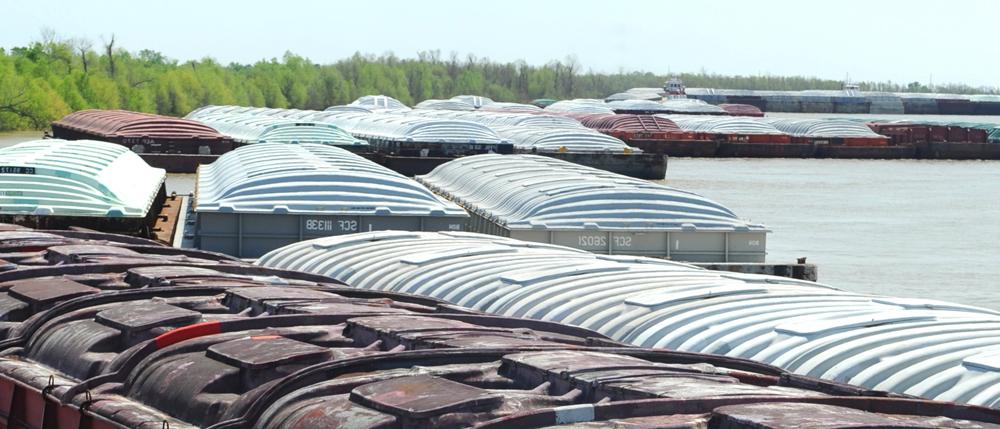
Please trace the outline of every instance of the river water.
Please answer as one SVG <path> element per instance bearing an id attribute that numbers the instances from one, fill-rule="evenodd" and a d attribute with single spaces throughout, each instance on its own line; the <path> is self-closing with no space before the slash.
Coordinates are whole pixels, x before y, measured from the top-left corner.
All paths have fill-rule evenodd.
<path id="1" fill-rule="evenodd" d="M 932 298 L 1000 309 L 1000 161 L 843 160 L 785 159 L 715 159 L 671 158 L 666 180 L 659 182 L 701 194 L 731 207 L 738 215 L 769 226 L 773 231 L 768 237 L 769 262 L 790 262 L 803 255 L 819 266 L 820 281 L 846 290 L 910 297 Z M 193 175 L 171 175 L 168 180 L 169 191 L 190 192 L 193 188 Z M 0 133 L 0 147 L 39 137 L 40 133 Z M 969 117 L 965 120 L 1000 122 L 1000 118 Z M 832 115 L 787 115 L 828 117 Z"/>
<path id="2" fill-rule="evenodd" d="M 673 158 L 669 162 L 666 184 L 701 194 L 728 206 L 740 216 L 771 227 L 767 245 L 771 262 L 790 262 L 801 255 L 819 266 L 819 281 L 844 289 L 898 296 L 932 298 L 1000 309 L 1000 161 L 837 160 L 817 159 L 707 159 Z"/>

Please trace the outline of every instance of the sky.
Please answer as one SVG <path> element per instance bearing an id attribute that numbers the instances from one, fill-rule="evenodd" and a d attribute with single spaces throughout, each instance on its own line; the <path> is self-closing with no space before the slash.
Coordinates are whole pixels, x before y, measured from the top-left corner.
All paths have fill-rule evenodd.
<path id="1" fill-rule="evenodd" d="M 358 52 L 413 57 L 420 51 L 439 49 L 445 59 L 452 51 L 504 62 L 519 60 L 535 65 L 574 56 L 584 69 L 601 72 L 648 71 L 660 74 L 703 71 L 722 74 L 806 75 L 839 80 L 952 83 L 1000 87 L 994 18 L 1000 15 L 1000 1 L 839 0 L 755 1 L 500 0 L 487 2 L 436 0 L 274 1 L 182 0 L 162 1 L 0 0 L 0 47 L 22 46 L 40 39 L 42 28 L 50 28 L 63 38 L 89 38 L 98 47 L 114 33 L 117 44 L 129 50 L 153 49 L 179 61 L 212 57 L 224 63 L 248 63 L 282 56 L 288 50 L 320 63 L 330 63 Z"/>

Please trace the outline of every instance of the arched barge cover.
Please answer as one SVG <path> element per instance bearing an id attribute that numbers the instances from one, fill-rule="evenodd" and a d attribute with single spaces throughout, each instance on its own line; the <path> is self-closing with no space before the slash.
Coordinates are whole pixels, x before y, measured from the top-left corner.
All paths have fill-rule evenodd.
<path id="1" fill-rule="evenodd" d="M 508 126 L 542 128 L 584 128 L 578 121 L 570 117 L 561 115 L 540 113 L 494 112 L 481 110 L 469 112 L 426 110 L 416 110 L 409 112 L 407 116 L 417 116 L 435 118 L 465 120 L 479 123 L 489 127 L 498 126 Z"/>
<path id="2" fill-rule="evenodd" d="M 420 102 L 413 108 L 419 110 L 435 110 L 458 111 L 472 111 L 477 110 L 475 106 L 464 101 L 453 99 L 447 100 L 430 99 Z"/>
<path id="3" fill-rule="evenodd" d="M 0 213 L 5 216 L 22 215 L 67 217 L 146 218 L 162 191 L 166 175 L 164 170 L 150 167 L 137 155 L 121 145 L 101 141 L 47 139 L 20 143 L 0 150 Z"/>
<path id="4" fill-rule="evenodd" d="M 504 126 L 496 125 L 492 128 L 503 138 L 512 143 L 518 151 L 545 152 L 596 153 L 639 153 L 643 151 L 629 146 L 619 139 L 612 136 L 592 131 L 584 127 L 562 128 L 515 126 Z"/>
<path id="5" fill-rule="evenodd" d="M 711 134 L 760 135 L 788 136 L 788 134 L 779 130 L 772 125 L 764 121 L 745 117 L 722 117 L 687 115 L 656 115 L 672 121 L 684 131 Z"/>
<path id="6" fill-rule="evenodd" d="M 546 111 L 558 113 L 598 113 L 611 114 L 615 113 L 603 100 L 581 99 L 575 99 L 573 100 L 564 100 L 555 102 L 545 107 Z"/>
<path id="7" fill-rule="evenodd" d="M 429 174 L 416 178 L 434 191 L 463 206 L 473 215 L 472 230 L 534 241 L 552 243 L 603 253 L 656 255 L 687 261 L 724 261 L 763 262 L 765 253 L 766 227 L 739 219 L 729 208 L 696 194 L 552 158 L 532 155 L 478 155 L 454 160 L 439 166 Z"/>
<path id="8" fill-rule="evenodd" d="M 676 110 L 660 102 L 641 99 L 627 99 L 625 100 L 616 100 L 607 102 L 607 107 L 611 108 L 615 113 L 642 114 L 670 113 Z"/>
<path id="9" fill-rule="evenodd" d="M 731 116 L 763 117 L 764 113 L 756 106 L 748 104 L 734 104 L 725 103 L 717 105 L 728 113 Z"/>
<path id="10" fill-rule="evenodd" d="M 764 118 L 759 120 L 769 124 L 781 131 L 794 136 L 814 138 L 854 138 L 887 139 L 871 130 L 868 126 L 861 122 L 842 119 L 803 119 L 781 118 Z"/>
<path id="11" fill-rule="evenodd" d="M 279 112 L 239 113 L 241 114 L 217 113 L 198 114 L 195 120 L 211 126 L 232 137 L 241 144 L 255 144 L 272 142 L 285 143 L 314 143 L 338 146 L 365 147 L 368 143 L 353 136 L 335 125 L 311 121 L 277 117 L 268 115 Z"/>
<path id="12" fill-rule="evenodd" d="M 495 103 L 491 98 L 483 96 L 471 95 L 457 95 L 453 97 L 452 96 L 451 100 L 461 102 L 472 105 L 476 109 Z"/>
<path id="13" fill-rule="evenodd" d="M 350 105 L 360 106 L 372 110 L 395 111 L 407 111 L 411 109 L 403 103 L 396 99 L 385 95 L 368 95 L 360 97 L 351 103 Z"/>
<path id="14" fill-rule="evenodd" d="M 321 112 L 313 117 L 315 121 L 334 124 L 348 131 L 356 137 L 367 140 L 381 152 L 407 155 L 454 156 L 489 152 L 502 153 L 510 153 L 514 150 L 511 144 L 497 135 L 492 129 L 479 123 L 466 120 L 446 119 L 462 112 L 427 110 L 418 110 L 432 115 L 437 114 L 442 116 L 426 116 L 422 113 L 414 113 L 405 115 L 384 113 L 328 112 Z"/>
<path id="15" fill-rule="evenodd" d="M 718 106 L 710 104 L 702 100 L 696 99 L 667 99 L 662 102 L 663 109 L 671 113 L 684 114 L 709 115 L 728 115 L 728 112 Z"/>
<path id="16" fill-rule="evenodd" d="M 257 261 L 263 266 L 307 271 L 332 277 L 358 288 L 424 295 L 494 314 L 551 321 L 592 329 L 619 341 L 641 346 L 746 358 L 780 367 L 794 373 L 914 396 L 994 407 L 1000 406 L 1000 314 L 991 310 L 925 299 L 907 299 L 851 293 L 815 283 L 777 277 L 710 271 L 659 259 L 591 254 L 572 249 L 480 234 L 379 232 L 315 240 L 278 249 Z"/>
<path id="17" fill-rule="evenodd" d="M 89 109 L 72 113 L 53 123 L 52 128 L 55 137 L 69 140 L 92 139 L 107 141 L 124 145 L 136 152 L 212 154 L 220 154 L 232 149 L 232 139 L 222 134 L 213 128 L 202 123 L 190 120 L 123 110 L 103 110 Z"/>
<path id="18" fill-rule="evenodd" d="M 413 180 L 340 148 L 314 144 L 291 145 L 265 143 L 240 148 L 199 169 L 194 211 L 198 214 L 197 235 L 200 248 L 232 254 L 242 257 L 254 257 L 285 244 L 313 237 L 381 229 L 462 230 L 468 216 L 460 207 L 437 196 Z"/>
<path id="19" fill-rule="evenodd" d="M 529 113 L 536 112 L 540 113 L 544 110 L 536 105 L 510 102 L 494 102 L 484 105 L 478 109 L 481 111 L 504 112 L 525 112 Z"/>

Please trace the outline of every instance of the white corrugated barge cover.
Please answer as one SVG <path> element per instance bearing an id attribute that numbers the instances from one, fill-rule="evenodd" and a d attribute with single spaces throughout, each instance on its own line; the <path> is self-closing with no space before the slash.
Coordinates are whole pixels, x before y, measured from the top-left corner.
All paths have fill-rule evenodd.
<path id="1" fill-rule="evenodd" d="M 696 194 L 544 156 L 483 154 L 455 159 L 416 179 L 472 212 L 474 230 L 529 240 L 559 244 L 596 252 L 666 256 L 679 260 L 703 262 L 764 262 L 767 227 L 739 219 L 729 208 Z"/>
<path id="2" fill-rule="evenodd" d="M 717 134 L 731 134 L 784 135 L 786 134 L 770 124 L 756 119 L 760 118 L 707 116 L 691 115 L 668 115 L 658 114 L 657 116 L 671 120 L 684 131 Z"/>
<path id="3" fill-rule="evenodd" d="M 331 106 L 323 110 L 329 112 L 353 112 L 368 113 L 372 113 L 376 110 L 371 109 L 371 108 L 359 105 L 339 105 L 335 106 Z"/>
<path id="4" fill-rule="evenodd" d="M 447 100 L 429 99 L 421 102 L 414 106 L 414 109 L 435 110 L 462 111 L 474 111 L 477 107 L 464 101 L 453 99 Z"/>
<path id="5" fill-rule="evenodd" d="M 540 107 L 529 104 L 510 102 L 494 102 L 481 106 L 480 111 L 509 112 L 541 112 L 542 110 Z"/>
<path id="6" fill-rule="evenodd" d="M 647 93 L 625 92 L 621 92 L 619 93 L 615 93 L 608 96 L 603 99 L 607 102 L 626 100 L 647 100 L 658 101 L 662 99 L 661 95 L 654 93 Z"/>
<path id="7" fill-rule="evenodd" d="M 617 113 L 620 112 L 631 112 L 638 111 L 654 113 L 668 113 L 676 110 L 660 102 L 643 99 L 624 99 L 622 100 L 613 100 L 606 103 L 607 106 Z"/>
<path id="8" fill-rule="evenodd" d="M 195 201 L 196 224 L 193 233 L 197 247 L 252 259 L 284 245 L 311 238 L 376 230 L 410 230 L 419 231 L 464 230 L 468 215 L 460 207 L 437 196 L 413 180 L 340 148 L 314 144 L 290 145 L 273 143 L 246 146 L 227 153 L 211 164 L 201 166 L 198 173 Z"/>
<path id="9" fill-rule="evenodd" d="M 327 275 L 357 288 L 418 294 L 501 315 L 540 319 L 592 329 L 617 340 L 637 345 L 754 359 L 798 373 L 894 392 L 994 407 L 1000 406 L 1000 315 L 995 311 L 924 299 L 903 299 L 851 293 L 814 283 L 778 277 L 709 271 L 658 259 L 590 254 L 566 248 L 471 233 L 429 233 L 379 232 L 327 238 L 295 244 L 267 254 L 258 261 L 260 265 Z"/>
<path id="10" fill-rule="evenodd" d="M 720 107 L 704 102 L 706 101 L 695 99 L 666 99 L 661 104 L 664 110 L 684 114 L 706 114 L 729 115 L 726 111 Z"/>
<path id="11" fill-rule="evenodd" d="M 242 112 L 250 109 L 251 108 L 229 105 L 207 105 L 198 108 L 192 111 L 183 118 L 188 119 L 196 119 L 197 117 L 211 114 L 224 113 L 232 113 L 236 111 Z"/>
<path id="12" fill-rule="evenodd" d="M 486 126 L 472 121 L 408 115 L 328 111 L 319 113 L 313 117 L 315 121 L 334 124 L 344 129 L 358 138 L 377 140 L 446 143 L 471 143 L 498 144 L 504 142 L 495 132 Z"/>
<path id="13" fill-rule="evenodd" d="M 75 140 L 47 139 L 20 143 L 0 150 L 0 215 L 22 215 L 146 218 L 167 177 L 164 170 L 148 166 L 138 155 L 121 145 L 91 140 Z"/>
<path id="14" fill-rule="evenodd" d="M 360 97 L 351 103 L 350 105 L 360 106 L 372 110 L 395 111 L 406 111 L 411 109 L 403 103 L 396 99 L 385 95 L 368 95 Z"/>
<path id="15" fill-rule="evenodd" d="M 616 113 L 602 100 L 582 99 L 576 99 L 572 100 L 566 100 L 558 101 L 544 108 L 550 112 L 565 113 L 595 113 L 612 114 Z"/>
<path id="16" fill-rule="evenodd" d="M 451 100 L 463 102 L 471 105 L 476 108 L 480 108 L 487 105 L 493 104 L 495 100 L 493 100 L 488 97 L 473 95 L 457 95 L 453 97 L 452 96 Z"/>
<path id="17" fill-rule="evenodd" d="M 653 94 L 662 95 L 666 93 L 665 89 L 661 87 L 636 87 L 634 88 L 630 88 L 625 91 L 625 93 Z"/>
<path id="18" fill-rule="evenodd" d="M 467 112 L 439 110 L 413 110 L 406 115 L 412 116 L 466 120 L 489 126 L 521 126 L 559 128 L 578 128 L 582 130 L 589 130 L 578 121 L 570 117 L 551 114 L 540 114 L 508 112 L 497 112 L 482 110 Z"/>
<path id="19" fill-rule="evenodd" d="M 357 139 L 344 130 L 332 124 L 287 118 L 283 118 L 275 115 L 297 111 L 249 111 L 245 113 L 200 113 L 191 119 L 207 125 L 243 144 L 257 144 L 270 142 L 289 143 L 314 143 L 341 146 L 352 146 L 361 147 L 369 145 L 363 140 Z"/>
<path id="20" fill-rule="evenodd" d="M 197 183 L 196 212 L 318 214 L 451 216 L 466 217 L 466 213 L 459 207 L 435 195 L 418 183 L 389 169 L 340 148 L 313 144 L 292 145 L 272 144 L 261 144 L 239 148 L 221 156 L 217 161 L 199 168 Z"/>
<path id="21" fill-rule="evenodd" d="M 512 143 L 516 149 L 523 151 L 583 153 L 642 153 L 640 149 L 630 147 L 621 140 L 611 136 L 593 131 L 584 127 L 561 128 L 491 125 L 500 137 Z"/>
<path id="22" fill-rule="evenodd" d="M 828 138 L 860 138 L 889 139 L 886 137 L 878 134 L 871 130 L 868 126 L 861 122 L 844 119 L 804 119 L 782 118 L 757 118 L 757 120 L 770 124 L 780 131 L 794 136 Z"/>

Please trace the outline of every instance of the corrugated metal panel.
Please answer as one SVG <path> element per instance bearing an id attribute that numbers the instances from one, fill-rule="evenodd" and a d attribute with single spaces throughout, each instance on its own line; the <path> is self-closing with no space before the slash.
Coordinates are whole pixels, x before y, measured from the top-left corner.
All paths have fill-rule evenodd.
<path id="1" fill-rule="evenodd" d="M 357 137 L 378 140 L 468 144 L 466 143 L 498 144 L 503 141 L 494 131 L 483 125 L 472 121 L 434 118 L 420 115 L 403 115 L 372 113 L 373 114 L 342 112 L 324 112 L 314 116 L 314 120 L 334 124 L 346 130 Z"/>
<path id="2" fill-rule="evenodd" d="M 589 116 L 581 121 L 587 127 L 603 131 L 621 131 L 678 132 L 682 130 L 672 121 L 664 117 L 647 115 L 613 114 L 615 115 L 597 115 Z"/>
<path id="3" fill-rule="evenodd" d="M 466 102 L 458 100 L 447 100 L 429 99 L 421 102 L 414 106 L 414 109 L 433 110 L 464 111 L 472 111 L 476 110 L 476 107 Z"/>
<path id="4" fill-rule="evenodd" d="M 641 100 L 660 101 L 663 97 L 657 92 L 651 92 L 631 91 L 616 93 L 608 96 L 603 99 L 607 102 L 626 100 Z"/>
<path id="5" fill-rule="evenodd" d="M 639 112 L 644 113 L 662 113 L 673 112 L 674 109 L 663 103 L 642 99 L 630 99 L 626 100 L 607 101 L 606 105 L 616 113 L 635 113 Z"/>
<path id="6" fill-rule="evenodd" d="M 372 113 L 376 111 L 367 107 L 359 105 L 340 105 L 336 106 L 330 106 L 323 111 L 334 112 L 349 112 L 368 113 Z"/>
<path id="7" fill-rule="evenodd" d="M 495 125 L 491 127 L 504 139 L 512 143 L 517 150 L 541 152 L 598 153 L 641 153 L 640 149 L 630 147 L 621 140 L 611 136 L 592 131 L 584 127 L 563 128 L 545 127 L 509 126 Z"/>
<path id="8" fill-rule="evenodd" d="M 527 151 L 583 153 L 588 152 L 606 152 L 629 153 L 642 151 L 630 147 L 617 138 L 594 132 L 570 117 L 547 114 L 507 113 L 483 111 L 463 112 L 435 110 L 418 110 L 408 113 L 413 116 L 456 119 L 472 121 L 486 125 L 496 132 L 501 138 L 512 143 L 516 149 Z"/>
<path id="9" fill-rule="evenodd" d="M 561 113 L 596 113 L 613 114 L 614 112 L 603 100 L 581 99 L 565 100 L 555 102 L 545 107 L 546 111 Z"/>
<path id="10" fill-rule="evenodd" d="M 494 112 L 482 110 L 471 112 L 439 111 L 428 110 L 414 110 L 407 115 L 414 116 L 466 120 L 475 122 L 489 126 L 522 126 L 538 128 L 584 128 L 578 121 L 572 118 L 555 114 L 529 113 Z"/>
<path id="11" fill-rule="evenodd" d="M 661 95 L 665 93 L 664 88 L 660 87 L 638 87 L 634 88 L 630 88 L 625 91 L 627 93 L 652 94 L 656 94 Z"/>
<path id="12" fill-rule="evenodd" d="M 454 160 L 440 166 L 430 173 L 417 179 L 438 193 L 462 205 L 474 214 L 473 230 L 537 241 L 555 243 L 602 253 L 658 255 L 689 261 L 724 261 L 763 262 L 765 254 L 766 227 L 742 221 L 728 208 L 695 194 L 551 158 L 531 155 L 479 155 Z"/>
<path id="13" fill-rule="evenodd" d="M 796 136 L 815 138 L 845 138 L 849 137 L 872 138 L 881 138 L 885 137 L 874 132 L 865 124 L 855 121 L 839 119 L 803 119 L 781 118 L 762 118 L 757 120 L 770 124 L 782 132 Z"/>
<path id="14" fill-rule="evenodd" d="M 363 214 L 441 216 L 467 216 L 459 207 L 438 197 L 414 181 L 364 158 L 339 148 L 313 144 L 286 146 L 279 144 L 261 144 L 241 148 L 222 156 L 215 162 L 201 167 L 198 178 L 197 212 L 281 213 L 304 214 Z"/>
<path id="15" fill-rule="evenodd" d="M 451 98 L 450 100 L 462 102 L 471 105 L 477 109 L 487 105 L 493 104 L 495 101 L 487 97 L 482 96 L 470 95 L 458 95 Z"/>
<path id="16" fill-rule="evenodd" d="M 600 256 L 564 248 L 477 234 L 383 232 L 315 240 L 282 248 L 259 259 L 261 265 L 324 274 L 359 288 L 412 293 L 441 299 L 496 314 L 552 321 L 593 329 L 612 338 L 638 345 L 747 358 L 787 368 L 792 372 L 906 394 L 995 407 L 1000 406 L 1000 314 L 990 310 L 924 299 L 902 299 L 850 293 L 819 284 L 767 276 L 743 275 L 703 270 L 667 261 L 637 257 Z"/>
<path id="17" fill-rule="evenodd" d="M 725 110 L 717 106 L 709 104 L 703 100 L 693 99 L 666 99 L 661 104 L 666 111 L 681 114 L 700 114 L 725 115 L 729 114 Z"/>
<path id="18" fill-rule="evenodd" d="M 151 114 L 121 110 L 101 110 L 89 109 L 72 113 L 53 123 L 53 125 L 108 138 L 137 138 L 141 137 L 160 138 L 189 139 L 195 138 L 206 139 L 221 139 L 225 137 L 214 129 L 199 122 Z"/>
<path id="19" fill-rule="evenodd" d="M 193 119 L 199 116 L 220 113 L 242 113 L 255 108 L 251 107 L 230 105 L 206 105 L 195 109 L 186 115 L 184 119 Z"/>
<path id="20" fill-rule="evenodd" d="M 146 216 L 163 185 L 166 175 L 163 169 L 151 168 L 137 155 L 123 146 L 111 143 L 88 140 L 67 141 L 55 139 L 24 142 L 0 149 L 0 214 L 19 214 L 53 216 L 112 217 L 142 218 Z"/>
<path id="21" fill-rule="evenodd" d="M 462 230 L 468 215 L 460 207 L 437 196 L 416 182 L 343 149 L 324 145 L 306 144 L 299 145 L 259 144 L 238 149 L 199 169 L 194 211 L 198 214 L 197 236 L 202 249 L 229 253 L 242 257 L 254 257 L 285 244 L 313 237 L 383 229 Z"/>
<path id="22" fill-rule="evenodd" d="M 764 113 L 756 106 L 745 104 L 735 104 L 723 103 L 718 106 L 723 109 L 732 116 L 764 117 Z"/>
<path id="23" fill-rule="evenodd" d="M 787 135 L 768 123 L 748 117 L 725 117 L 703 116 L 673 115 L 655 115 L 671 120 L 684 131 L 715 134 L 768 135 Z"/>
<path id="24" fill-rule="evenodd" d="M 357 139 L 347 132 L 334 125 L 294 119 L 290 119 L 271 116 L 278 112 L 269 112 L 245 113 L 212 113 L 198 112 L 192 119 L 210 126 L 244 144 L 256 144 L 269 142 L 292 143 L 315 143 L 339 146 L 368 146 L 367 142 Z"/>
<path id="25" fill-rule="evenodd" d="M 349 104 L 359 106 L 373 110 L 407 111 L 411 109 L 403 103 L 396 99 L 385 95 L 369 95 L 360 97 L 351 103 Z"/>
<path id="26" fill-rule="evenodd" d="M 73 140 L 90 139 L 106 141 L 122 145 L 137 153 L 218 155 L 233 149 L 233 142 L 231 138 L 204 124 L 190 120 L 122 110 L 84 110 L 69 114 L 51 125 L 53 136 L 60 139 Z"/>
<path id="27" fill-rule="evenodd" d="M 509 102 L 494 102 L 480 107 L 479 111 L 504 112 L 543 112 L 540 107 L 528 104 Z"/>
<path id="28" fill-rule="evenodd" d="M 530 104 L 534 105 L 541 108 L 544 108 L 554 103 L 559 100 L 545 98 L 538 98 L 540 99 L 535 99 L 530 102 Z"/>

